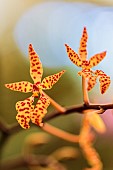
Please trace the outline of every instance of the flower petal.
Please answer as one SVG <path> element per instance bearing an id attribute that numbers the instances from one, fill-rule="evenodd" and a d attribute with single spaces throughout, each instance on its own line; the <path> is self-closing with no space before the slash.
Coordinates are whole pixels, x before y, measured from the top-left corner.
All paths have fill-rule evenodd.
<path id="1" fill-rule="evenodd" d="M 81 40 L 80 41 L 79 54 L 79 55 L 83 62 L 84 61 L 85 61 L 87 57 L 87 49 L 86 51 L 87 43 L 88 36 L 87 31 L 85 26 L 84 28 Z"/>
<path id="2" fill-rule="evenodd" d="M 12 90 L 17 91 L 24 92 L 25 93 L 32 92 L 33 88 L 33 84 L 29 82 L 25 81 L 20 81 L 22 82 L 17 82 L 8 84 L 4 84 L 6 85 L 4 86 Z"/>
<path id="3" fill-rule="evenodd" d="M 62 75 L 63 73 L 64 75 L 65 70 L 62 71 L 58 73 L 44 78 L 40 86 L 43 88 L 41 89 L 51 89 L 54 84 L 59 80 Z"/>
<path id="4" fill-rule="evenodd" d="M 105 51 L 101 53 L 99 53 L 91 57 L 89 61 L 90 68 L 91 68 L 97 65 L 103 60 L 106 55 L 106 51 Z"/>
<path id="5" fill-rule="evenodd" d="M 97 76 L 92 76 L 90 77 L 89 77 L 88 81 L 88 85 L 87 90 L 89 91 L 95 86 L 97 78 Z"/>
<path id="6" fill-rule="evenodd" d="M 72 49 L 71 47 L 66 44 L 65 44 L 68 56 L 70 59 L 76 66 L 81 67 L 82 65 L 82 61 L 79 57 L 77 53 L 73 50 Z"/>
<path id="7" fill-rule="evenodd" d="M 34 97 L 32 96 L 28 98 L 23 101 L 20 101 L 16 103 L 16 109 L 18 113 L 16 117 L 16 118 L 18 122 L 22 128 L 27 129 L 30 127 L 29 124 L 29 123 L 31 116 L 30 114 L 32 109 L 33 109 L 32 103 L 34 102 Z"/>
<path id="8" fill-rule="evenodd" d="M 99 80 L 100 84 L 100 88 L 101 94 L 104 94 L 109 87 L 109 86 L 111 82 L 110 77 L 105 74 L 102 70 L 96 70 L 95 74 L 96 74 L 100 77 Z"/>
<path id="9" fill-rule="evenodd" d="M 100 89 L 102 94 L 104 94 L 109 87 L 111 80 L 110 82 L 110 77 L 108 76 L 103 76 L 99 78 L 100 84 Z"/>
<path id="10" fill-rule="evenodd" d="M 29 50 L 30 64 L 30 74 L 34 82 L 35 83 L 39 84 L 41 81 L 41 80 L 43 73 L 42 63 L 41 62 L 38 55 L 34 50 L 32 46 L 32 44 L 29 45 Z"/>
<path id="11" fill-rule="evenodd" d="M 50 102 L 47 96 L 46 96 L 42 93 L 36 105 L 34 110 L 32 110 L 31 115 L 31 119 L 32 123 L 33 123 L 39 126 L 43 126 L 42 120 L 46 113 L 47 113 L 47 109 L 50 103 Z"/>
<path id="12" fill-rule="evenodd" d="M 106 130 L 106 129 L 105 125 L 103 121 L 99 115 L 100 114 L 98 114 L 95 112 L 86 113 L 88 114 L 89 124 L 90 122 L 90 124 L 96 131 L 100 133 L 104 133 Z"/>

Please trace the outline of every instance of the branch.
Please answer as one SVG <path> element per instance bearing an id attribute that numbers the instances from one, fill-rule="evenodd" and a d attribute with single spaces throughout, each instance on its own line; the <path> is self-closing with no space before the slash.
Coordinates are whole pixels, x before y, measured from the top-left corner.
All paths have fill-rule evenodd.
<path id="1" fill-rule="evenodd" d="M 104 111 L 104 112 L 101 112 L 97 114 L 101 114 L 105 112 L 106 110 L 111 109 L 113 109 L 113 104 L 109 103 L 111 104 L 91 104 L 87 105 L 81 104 L 83 105 L 72 106 L 66 109 L 66 110 L 62 115 L 61 112 L 57 111 L 47 115 L 46 117 L 45 115 L 44 122 L 46 122 L 50 120 L 59 116 L 62 116 L 74 113 L 80 113 L 81 114 L 85 111 L 90 109 L 94 110 L 98 110 L 103 109 Z"/>
<path id="2" fill-rule="evenodd" d="M 105 111 L 109 109 L 113 109 L 113 104 L 109 103 L 111 104 L 91 104 L 87 105 L 81 104 L 82 105 L 73 106 L 66 108 L 65 112 L 63 113 L 62 113 L 58 111 L 53 112 L 49 114 L 47 114 L 43 120 L 43 122 L 46 122 L 60 116 L 63 116 L 74 113 L 78 113 L 82 114 L 85 110 L 93 109 L 98 110 L 103 109 Z M 9 134 L 7 135 L 12 134 L 13 134 L 17 132 L 18 131 L 22 130 L 22 129 L 18 123 L 11 126 L 8 126 L 2 122 L 0 118 L 0 130 L 4 133 Z M 101 114 L 103 113 L 98 113 Z"/>

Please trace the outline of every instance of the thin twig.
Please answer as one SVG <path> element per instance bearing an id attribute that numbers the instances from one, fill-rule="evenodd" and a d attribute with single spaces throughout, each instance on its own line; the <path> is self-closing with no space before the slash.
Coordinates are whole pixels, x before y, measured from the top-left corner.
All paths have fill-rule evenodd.
<path id="1" fill-rule="evenodd" d="M 53 126 L 49 124 L 45 123 L 43 127 L 41 128 L 45 131 L 48 132 L 48 133 L 63 139 L 71 142 L 75 143 L 79 141 L 79 135 L 74 135 L 64 131 Z"/>

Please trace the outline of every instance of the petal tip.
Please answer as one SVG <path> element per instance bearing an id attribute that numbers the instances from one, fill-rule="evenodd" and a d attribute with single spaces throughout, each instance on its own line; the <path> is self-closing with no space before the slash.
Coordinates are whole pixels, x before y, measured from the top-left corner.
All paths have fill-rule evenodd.
<path id="1" fill-rule="evenodd" d="M 8 84 L 4 84 L 4 85 L 6 88 Z"/>
<path id="2" fill-rule="evenodd" d="M 107 52 L 108 51 L 103 51 L 103 55 L 105 56 Z"/>
<path id="3" fill-rule="evenodd" d="M 65 47 L 69 47 L 67 46 L 69 45 L 65 44 L 64 43 Z"/>
<path id="4" fill-rule="evenodd" d="M 30 42 L 29 47 L 32 47 L 32 44 Z"/>
<path id="5" fill-rule="evenodd" d="M 107 51 L 104 51 L 105 55 L 107 54 Z"/>
<path id="6" fill-rule="evenodd" d="M 33 48 L 33 45 L 31 44 L 29 44 L 29 52 L 32 52 Z"/>
<path id="7" fill-rule="evenodd" d="M 83 30 L 86 31 L 86 27 L 85 25 Z"/>
<path id="8" fill-rule="evenodd" d="M 67 72 L 65 71 L 67 70 L 62 70 L 63 73 Z"/>
<path id="9" fill-rule="evenodd" d="M 7 88 L 10 88 L 10 85 L 8 84 L 3 85 Z"/>

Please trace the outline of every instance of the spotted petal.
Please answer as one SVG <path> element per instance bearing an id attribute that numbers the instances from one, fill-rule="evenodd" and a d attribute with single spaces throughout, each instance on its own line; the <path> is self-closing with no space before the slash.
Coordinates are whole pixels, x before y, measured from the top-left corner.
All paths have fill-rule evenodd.
<path id="1" fill-rule="evenodd" d="M 22 128 L 27 129 L 30 127 L 29 124 L 29 123 L 31 116 L 30 114 L 33 108 L 32 104 L 34 101 L 34 97 L 32 96 L 28 98 L 23 101 L 20 101 L 16 103 L 16 109 L 18 113 L 16 117 L 16 118 L 18 122 Z"/>
<path id="2" fill-rule="evenodd" d="M 8 84 L 4 84 L 6 85 L 4 86 L 12 90 L 17 91 L 24 92 L 25 93 L 32 92 L 33 88 L 33 84 L 29 83 L 31 82 L 24 81 L 20 81 L 22 82 L 17 82 Z"/>
<path id="3" fill-rule="evenodd" d="M 42 64 L 37 53 L 35 52 L 31 44 L 29 46 L 29 50 L 30 64 L 30 74 L 34 82 L 35 83 L 39 84 L 41 81 L 42 76 L 43 72 Z"/>
<path id="4" fill-rule="evenodd" d="M 43 126 L 42 120 L 46 113 L 47 113 L 47 109 L 50 103 L 49 99 L 47 98 L 49 97 L 47 97 L 42 93 L 35 107 L 35 108 L 31 113 L 31 119 L 32 123 L 33 123 L 39 126 Z"/>
<path id="5" fill-rule="evenodd" d="M 51 89 L 54 84 L 59 80 L 62 75 L 63 73 L 64 75 L 65 70 L 62 71 L 58 73 L 44 78 L 40 86 L 43 88 L 41 89 Z"/>
<path id="6" fill-rule="evenodd" d="M 80 67 L 82 66 L 82 61 L 79 57 L 77 53 L 69 46 L 66 44 L 65 44 L 68 56 L 73 63 L 77 66 Z"/>
<path id="7" fill-rule="evenodd" d="M 105 51 L 101 53 L 99 53 L 91 57 L 89 61 L 90 68 L 91 68 L 97 65 L 103 60 L 106 55 L 106 51 Z"/>
<path id="8" fill-rule="evenodd" d="M 95 86 L 97 78 L 97 76 L 92 76 L 90 77 L 89 77 L 88 81 L 88 85 L 87 90 L 89 91 Z"/>
<path id="9" fill-rule="evenodd" d="M 84 61 L 85 61 L 87 57 L 87 49 L 86 51 L 87 46 L 87 42 L 88 36 L 87 31 L 85 26 L 84 28 L 81 40 L 80 41 L 79 54 L 79 55 L 83 62 Z"/>
<path id="10" fill-rule="evenodd" d="M 104 94 L 109 87 L 111 80 L 110 82 L 110 77 L 108 76 L 103 76 L 99 78 L 100 84 L 100 89 L 102 94 Z"/>
<path id="11" fill-rule="evenodd" d="M 90 124 L 97 132 L 102 133 L 106 131 L 106 129 L 105 125 L 103 121 L 99 115 L 100 114 L 95 113 L 97 112 L 93 112 L 91 113 L 87 113 L 88 115 L 89 122 Z"/>
<path id="12" fill-rule="evenodd" d="M 97 74 L 100 78 L 99 77 L 100 86 L 100 90 L 103 95 L 109 87 L 109 86 L 111 82 L 110 77 L 106 75 L 103 71 L 99 70 L 96 70 L 95 74 Z"/>

